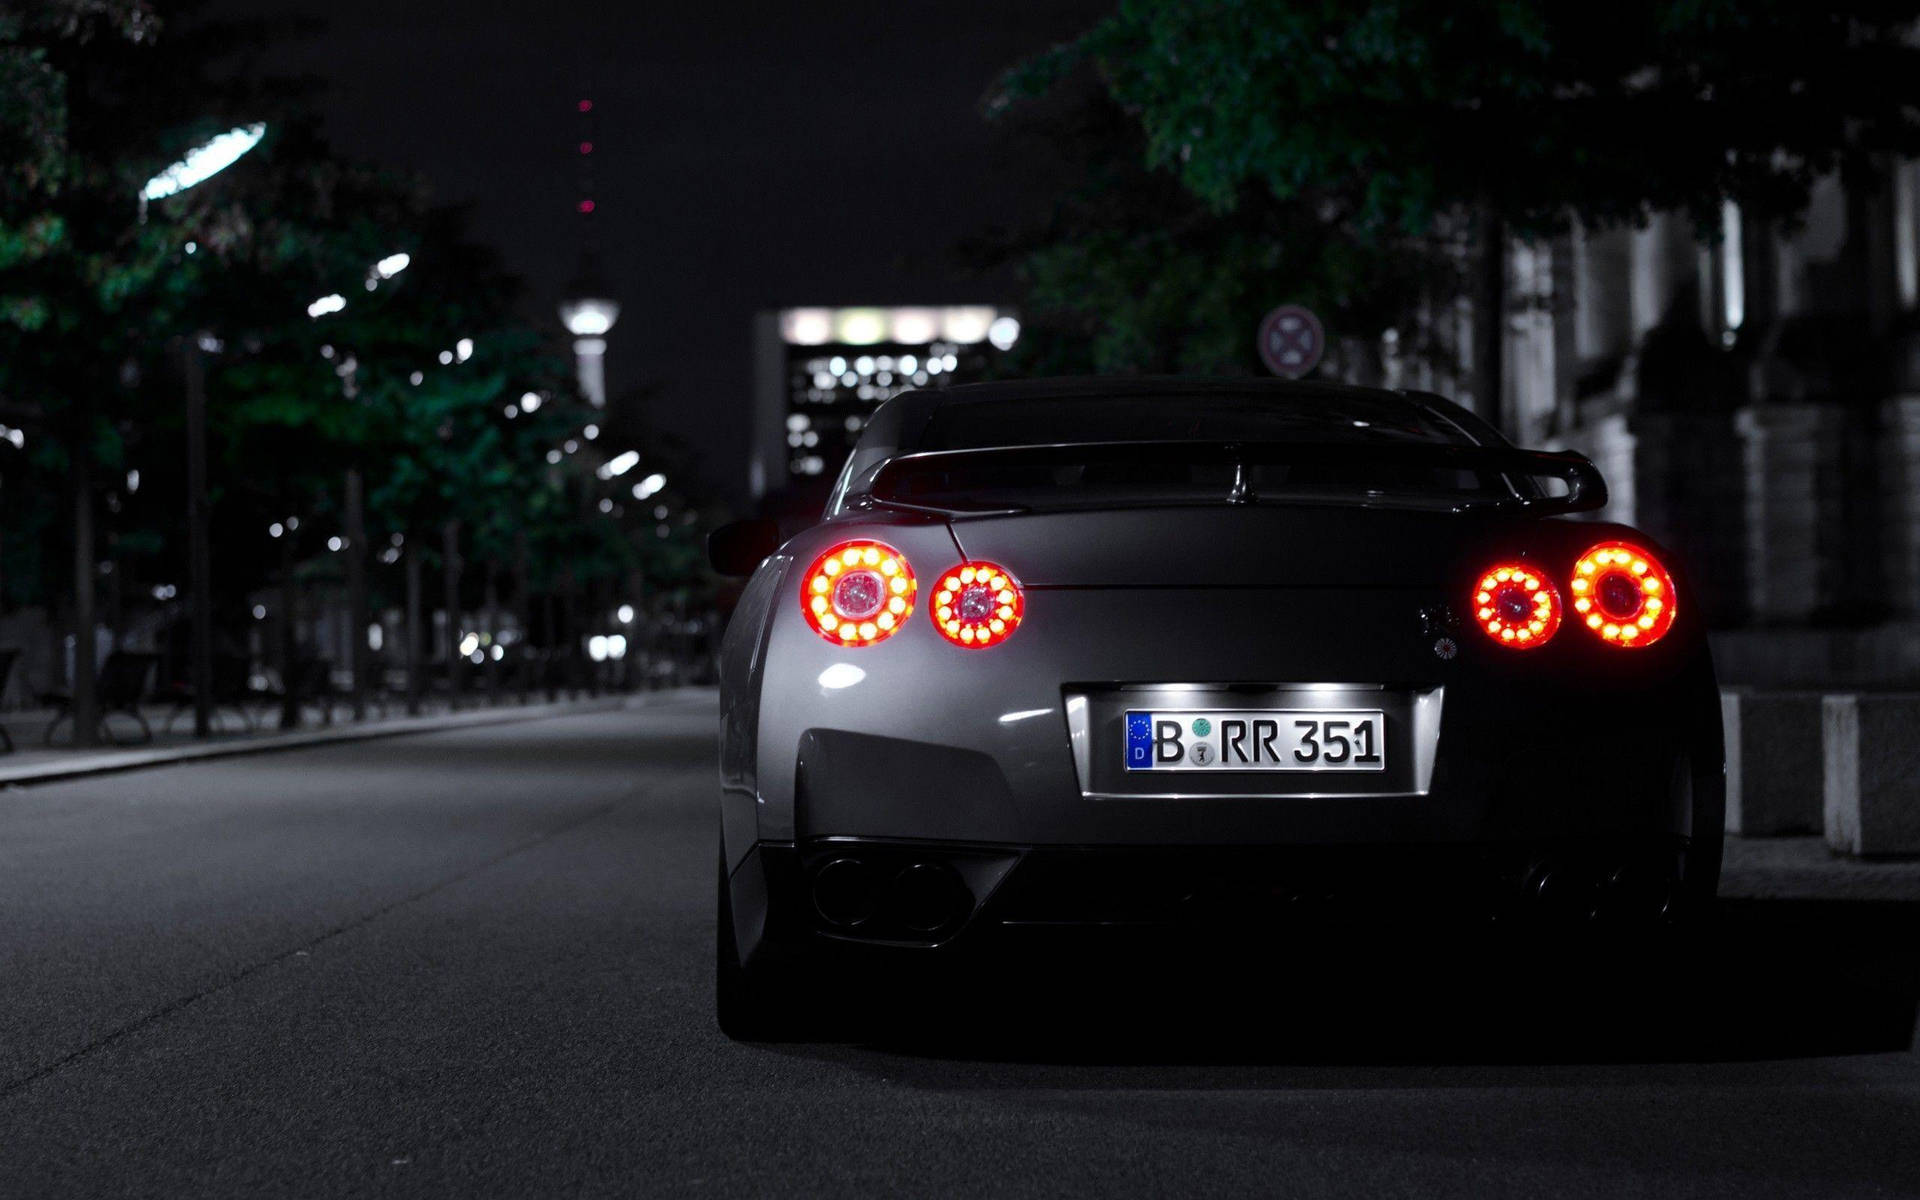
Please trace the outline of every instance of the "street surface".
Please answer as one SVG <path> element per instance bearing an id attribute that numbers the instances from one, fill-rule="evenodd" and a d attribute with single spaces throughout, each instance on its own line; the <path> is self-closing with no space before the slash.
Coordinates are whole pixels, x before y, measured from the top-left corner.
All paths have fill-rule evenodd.
<path id="1" fill-rule="evenodd" d="M 875 1039 L 752 1046 L 725 1041 L 710 1017 L 716 707 L 702 697 L 666 705 L 250 756 L 0 792 L 0 1195 L 745 1194 L 1795 1196 L 1920 1195 L 1920 1061 L 1912 1051 L 1920 922 L 1911 902 L 1746 901 L 1727 904 L 1714 951 L 1679 972 L 1630 953 L 1589 977 L 1471 968 L 1465 958 L 1379 963 L 1355 975 L 1267 947 L 1255 975 L 1109 963 L 1091 972 L 1026 961 L 977 986 L 865 993 L 895 1017 Z"/>

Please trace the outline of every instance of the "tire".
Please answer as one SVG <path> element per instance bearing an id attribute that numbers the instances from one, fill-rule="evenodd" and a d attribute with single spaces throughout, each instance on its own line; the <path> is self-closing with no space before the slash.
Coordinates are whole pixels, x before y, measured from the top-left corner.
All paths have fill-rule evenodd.
<path id="1" fill-rule="evenodd" d="M 773 1042 L 799 1040 L 805 1023 L 797 1003 L 801 998 L 796 988 L 780 986 L 791 981 L 785 971 L 779 977 L 764 969 L 750 970 L 740 964 L 723 849 L 717 869 L 718 897 L 716 906 L 715 1013 L 720 1030 L 731 1040 L 745 1042 Z"/>

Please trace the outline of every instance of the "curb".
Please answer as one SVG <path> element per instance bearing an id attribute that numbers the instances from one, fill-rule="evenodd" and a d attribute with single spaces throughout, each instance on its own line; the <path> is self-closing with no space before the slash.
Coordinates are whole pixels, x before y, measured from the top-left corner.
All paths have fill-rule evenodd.
<path id="1" fill-rule="evenodd" d="M 373 723 L 351 724 L 283 734 L 256 735 L 225 742 L 188 744 L 161 748 L 95 752 L 63 760 L 8 767 L 0 759 L 0 790 L 178 764 L 457 729 L 514 723 L 590 713 L 637 709 L 696 699 L 713 691 L 709 688 L 688 687 L 587 700 L 400 718 Z"/>

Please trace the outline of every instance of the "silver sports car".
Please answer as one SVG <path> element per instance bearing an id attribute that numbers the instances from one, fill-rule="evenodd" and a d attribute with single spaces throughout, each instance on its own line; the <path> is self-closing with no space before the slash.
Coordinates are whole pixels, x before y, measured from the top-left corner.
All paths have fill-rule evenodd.
<path id="1" fill-rule="evenodd" d="M 1435 395 L 1305 383 L 1089 380 L 975 385 L 900 394 L 876 411 L 835 484 L 822 521 L 782 544 L 767 521 L 724 526 L 709 543 L 716 570 L 750 575 L 723 646 L 717 1007 L 727 1033 L 750 1038 L 778 1028 L 810 961 L 845 950 L 933 959 L 1028 935 L 1128 924 L 1203 932 L 1348 917 L 1635 927 L 1668 920 L 1715 893 L 1725 797 L 1718 693 L 1697 606 L 1673 556 L 1635 529 L 1570 516 L 1605 504 L 1605 484 L 1583 456 L 1518 450 L 1465 409 Z"/>

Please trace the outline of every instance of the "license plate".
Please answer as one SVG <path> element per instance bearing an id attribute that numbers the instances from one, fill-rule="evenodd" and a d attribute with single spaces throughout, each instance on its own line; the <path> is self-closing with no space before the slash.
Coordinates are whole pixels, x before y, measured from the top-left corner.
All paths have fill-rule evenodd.
<path id="1" fill-rule="evenodd" d="M 1374 710 L 1315 710 L 1149 711 L 1131 710 L 1125 716 L 1124 764 L 1129 771 L 1384 771 L 1384 713 Z"/>

